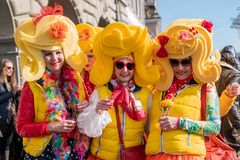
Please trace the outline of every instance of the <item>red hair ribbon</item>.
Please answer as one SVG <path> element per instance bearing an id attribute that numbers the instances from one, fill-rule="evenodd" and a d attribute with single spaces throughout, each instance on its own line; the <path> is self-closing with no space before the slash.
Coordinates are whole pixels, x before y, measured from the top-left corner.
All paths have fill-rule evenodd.
<path id="1" fill-rule="evenodd" d="M 205 28 L 207 30 L 209 30 L 207 31 L 211 33 L 212 31 L 213 23 L 211 21 L 203 20 L 201 24 L 201 26 Z"/>
<path id="2" fill-rule="evenodd" d="M 33 17 L 33 21 L 35 25 L 40 21 L 42 17 L 49 15 L 63 15 L 63 7 L 61 5 L 55 4 L 55 5 L 54 7 L 50 6 L 46 6 L 42 8 L 40 14 L 38 14 Z"/>
<path id="3" fill-rule="evenodd" d="M 157 56 L 161 58 L 168 57 L 168 53 L 166 49 L 164 47 L 168 42 L 169 41 L 169 37 L 168 37 L 164 35 L 160 35 L 159 37 L 158 35 L 158 39 L 159 43 L 161 46 L 157 53 Z"/>

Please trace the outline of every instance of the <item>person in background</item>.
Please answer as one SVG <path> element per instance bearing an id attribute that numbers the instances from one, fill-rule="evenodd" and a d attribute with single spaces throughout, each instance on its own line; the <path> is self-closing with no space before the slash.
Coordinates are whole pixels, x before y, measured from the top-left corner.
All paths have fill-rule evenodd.
<path id="1" fill-rule="evenodd" d="M 194 19 L 182 19 L 174 22 L 164 31 L 157 35 L 156 39 L 160 45 L 159 49 L 154 57 L 156 64 L 159 64 L 159 73 L 166 76 L 161 76 L 156 86 L 156 90 L 154 94 L 150 123 L 150 132 L 147 143 L 146 148 L 147 159 L 150 160 L 191 160 L 204 160 L 206 153 L 206 149 L 204 140 L 204 136 L 220 133 L 220 123 L 219 102 L 217 93 L 214 85 L 213 84 L 220 76 L 221 69 L 217 59 L 210 59 L 212 44 L 212 38 L 211 34 L 212 30 L 212 23 L 206 20 Z M 203 86 L 206 87 L 206 92 L 202 92 L 206 95 L 206 102 L 201 102 L 201 91 Z M 202 111 L 202 103 L 206 103 L 206 109 Z M 219 52 L 216 52 L 214 56 L 219 58 Z M 205 119 L 200 115 L 203 115 L 207 118 Z"/>
<path id="2" fill-rule="evenodd" d="M 222 69 L 222 71 L 221 75 L 219 79 L 216 83 L 217 90 L 220 97 L 219 99 L 220 101 L 220 116 L 222 117 L 227 114 L 230 109 L 235 101 L 235 100 L 239 94 L 239 85 L 238 81 L 239 77 L 240 65 L 239 61 L 236 55 L 236 51 L 234 47 L 230 45 L 226 45 L 221 51 L 221 60 L 219 63 Z"/>
<path id="3" fill-rule="evenodd" d="M 26 154 L 24 160 L 50 160 L 54 159 L 69 160 L 81 160 L 85 159 L 89 144 L 89 140 L 87 136 L 79 133 L 76 127 L 76 118 L 78 114 L 86 105 L 82 105 L 81 101 L 85 99 L 84 88 L 81 79 L 80 73 L 87 61 L 86 56 L 82 54 L 78 44 L 78 34 L 74 23 L 68 18 L 63 15 L 63 8 L 58 4 L 53 7 L 47 6 L 41 9 L 41 13 L 32 19 L 28 19 L 24 21 L 18 26 L 14 35 L 15 41 L 21 52 L 20 59 L 22 74 L 25 81 L 21 94 L 20 102 L 17 116 L 16 129 L 19 135 L 23 137 L 23 144 Z"/>
<path id="4" fill-rule="evenodd" d="M 92 68 L 93 64 L 95 60 L 95 57 L 93 53 L 93 42 L 96 35 L 100 32 L 101 32 L 102 28 L 98 27 L 95 27 L 88 24 L 83 23 L 81 24 L 76 25 L 76 27 L 78 31 L 79 40 L 78 43 L 82 51 L 87 56 L 88 60 L 88 61 L 83 70 L 81 74 L 83 79 L 86 93 L 86 97 L 90 98 L 89 97 L 92 93 L 95 88 L 95 86 L 89 79 L 90 72 Z"/>
<path id="5" fill-rule="evenodd" d="M 21 89 L 21 87 L 17 82 L 15 75 L 14 65 L 12 61 L 8 59 L 2 59 L 0 63 L 0 149 L 1 155 L 0 159 L 4 158 L 5 156 L 5 160 L 8 160 L 10 155 L 10 146 L 12 142 L 12 139 L 15 126 L 16 106 L 16 99 Z"/>
<path id="6" fill-rule="evenodd" d="M 221 52 L 221 58 L 220 65 L 222 69 L 221 76 L 220 74 L 220 78 L 216 83 L 215 82 L 218 93 L 219 96 L 227 93 L 224 88 L 228 88 L 226 90 L 232 90 L 232 88 L 227 87 L 235 84 L 239 84 L 240 82 L 240 77 L 239 62 L 236 56 L 236 53 L 234 47 L 230 45 L 227 45 L 229 46 L 224 47 Z M 239 153 L 240 151 L 240 114 L 239 97 L 237 97 L 233 104 L 226 110 L 222 111 L 221 118 L 222 122 L 221 129 L 221 133 L 223 136 L 227 141 L 227 143 Z M 239 87 L 236 91 L 239 96 Z M 233 98 L 235 99 L 234 95 Z"/>
<path id="7" fill-rule="evenodd" d="M 144 145 L 144 134 L 152 98 L 150 90 L 146 86 L 150 84 L 153 84 L 158 80 L 159 76 L 156 66 L 151 65 L 152 59 L 153 42 L 147 32 L 147 30 L 138 26 L 130 26 L 120 22 L 116 22 L 108 25 L 95 37 L 93 45 L 93 50 L 96 60 L 90 73 L 90 80 L 97 86 L 90 98 L 90 102 L 89 102 L 93 109 L 89 110 L 90 106 L 79 115 L 81 121 L 78 121 L 78 127 L 85 132 L 88 126 L 94 126 L 91 131 L 92 132 L 100 126 L 92 124 L 95 118 L 106 115 L 110 116 L 110 121 L 104 124 L 104 119 L 96 121 L 102 127 L 101 132 L 92 139 L 91 148 L 90 146 L 91 155 L 87 160 L 100 160 L 105 159 L 118 160 L 120 156 L 120 151 L 122 148 L 120 144 L 120 134 L 122 134 L 124 146 L 126 148 Z M 119 124 L 118 126 L 116 118 L 119 114 Z M 140 152 L 144 154 L 144 149 Z M 145 159 L 145 155 L 140 158 Z M 91 114 L 96 116 L 87 116 Z"/>
<path id="8" fill-rule="evenodd" d="M 236 69 L 240 71 L 240 64 L 239 60 L 237 56 L 237 53 L 235 47 L 231 45 L 228 45 L 224 47 L 221 51 L 221 56 L 224 61 L 232 66 Z"/>

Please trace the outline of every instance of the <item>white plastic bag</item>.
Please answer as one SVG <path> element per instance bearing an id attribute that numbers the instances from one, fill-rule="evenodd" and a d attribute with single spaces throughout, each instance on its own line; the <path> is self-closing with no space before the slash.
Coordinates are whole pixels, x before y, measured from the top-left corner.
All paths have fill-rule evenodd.
<path id="1" fill-rule="evenodd" d="M 112 120 L 108 112 L 107 111 L 103 111 L 102 114 L 97 114 L 95 110 L 96 108 L 97 103 L 99 100 L 99 98 L 96 90 L 95 89 L 91 96 L 89 101 L 90 105 L 79 114 L 77 120 L 77 125 L 81 133 L 85 134 L 90 137 L 98 137 L 102 135 L 102 131 L 106 126 L 106 125 L 112 121 Z"/>

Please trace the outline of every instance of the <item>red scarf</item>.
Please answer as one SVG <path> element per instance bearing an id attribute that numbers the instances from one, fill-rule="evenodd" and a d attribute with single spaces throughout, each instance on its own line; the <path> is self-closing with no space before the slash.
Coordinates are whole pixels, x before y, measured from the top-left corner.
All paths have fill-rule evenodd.
<path id="1" fill-rule="evenodd" d="M 85 70 L 83 77 L 85 87 L 86 93 L 88 95 L 86 95 L 88 99 L 90 95 L 91 95 L 95 88 L 95 85 L 92 83 L 91 82 L 89 78 L 89 73 L 86 71 Z"/>
<path id="2" fill-rule="evenodd" d="M 183 80 L 178 80 L 178 79 L 174 77 L 174 78 L 173 82 L 171 86 L 167 91 L 165 98 L 166 99 L 171 99 L 175 96 L 176 92 L 184 86 L 189 83 L 190 79 L 191 81 L 193 77 L 191 76 L 193 75 L 189 76 L 187 79 Z"/>
<path id="3" fill-rule="evenodd" d="M 123 85 L 116 85 L 115 87 L 114 85 L 114 90 L 112 94 L 112 98 L 114 99 L 114 105 L 116 108 L 120 104 L 124 112 L 132 119 L 138 121 L 142 120 L 146 118 L 146 114 L 142 106 L 142 109 L 135 109 L 135 103 L 133 98 L 130 94 L 127 88 Z"/>

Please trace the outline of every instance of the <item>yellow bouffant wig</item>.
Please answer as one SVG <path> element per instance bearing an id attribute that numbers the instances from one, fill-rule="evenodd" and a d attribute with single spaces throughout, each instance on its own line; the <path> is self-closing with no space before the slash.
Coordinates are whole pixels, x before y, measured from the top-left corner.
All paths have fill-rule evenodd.
<path id="1" fill-rule="evenodd" d="M 151 64 L 152 60 L 152 54 L 154 43 L 150 37 L 148 33 L 146 28 L 143 28 L 139 26 L 130 26 L 120 22 L 115 22 L 110 24 L 106 27 L 95 37 L 93 45 L 93 50 L 95 57 L 96 55 L 96 60 L 91 71 L 90 75 L 90 79 L 94 84 L 99 85 L 103 85 L 109 82 L 112 76 L 114 69 L 113 65 L 115 60 L 121 57 L 126 57 L 132 54 L 135 63 L 135 67 L 134 80 L 137 85 L 141 86 L 145 86 L 156 83 L 159 78 L 159 73 L 157 67 Z"/>
<path id="2" fill-rule="evenodd" d="M 170 25 L 167 29 L 156 36 L 156 40 L 159 44 L 159 49 L 156 53 L 154 57 L 155 62 L 159 65 L 159 71 L 161 76 L 158 82 L 156 87 L 158 90 L 165 91 L 171 86 L 174 76 L 172 68 L 169 62 L 169 59 L 179 59 L 189 57 L 193 58 L 192 59 L 193 77 L 196 82 L 200 84 L 215 82 L 219 77 L 221 72 L 221 68 L 218 63 L 220 60 L 220 55 L 219 51 L 215 51 L 214 55 L 211 56 L 212 48 L 213 45 L 212 40 L 212 23 L 208 21 L 199 19 L 182 19 L 176 21 Z"/>
<path id="3" fill-rule="evenodd" d="M 76 26 L 78 33 L 79 39 L 78 43 L 82 51 L 83 52 L 87 52 L 92 50 L 93 48 L 93 41 L 95 37 L 103 28 L 99 27 L 92 26 L 88 24 L 84 23 L 80 24 L 76 25 Z"/>
<path id="4" fill-rule="evenodd" d="M 48 50 L 53 51 L 59 49 L 63 50 L 66 63 L 76 70 L 80 72 L 86 63 L 87 61 L 85 54 L 80 54 L 81 51 L 78 45 L 78 33 L 76 29 L 75 24 L 68 18 L 64 16 L 58 15 L 48 15 L 42 17 L 37 23 L 32 20 L 34 19 L 28 19 L 24 21 L 18 26 L 14 35 L 15 41 L 21 52 L 20 57 L 20 62 L 23 78 L 27 81 L 33 81 L 37 80 L 41 78 L 45 70 L 46 65 L 43 58 L 42 50 Z"/>

